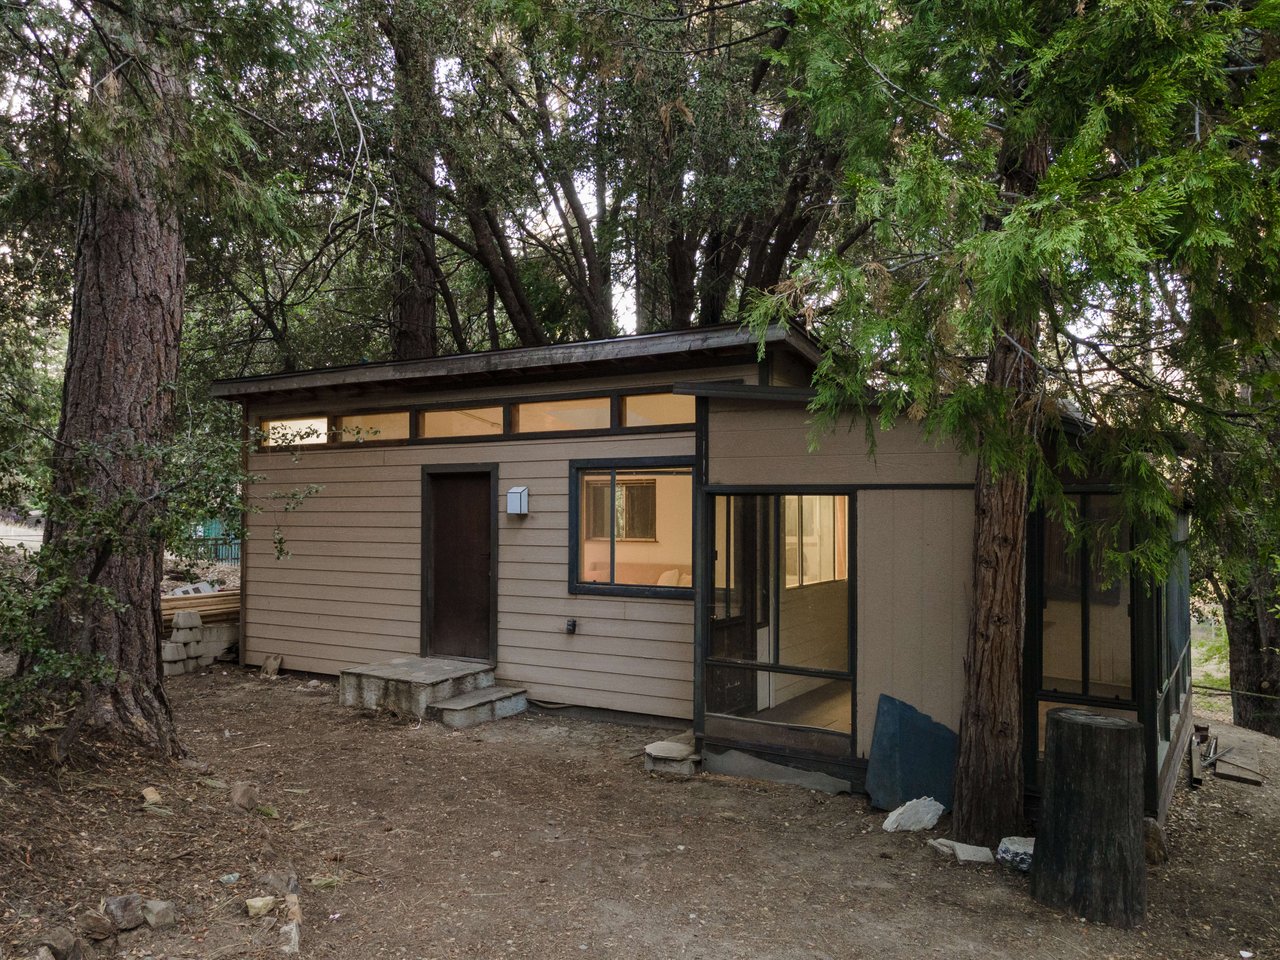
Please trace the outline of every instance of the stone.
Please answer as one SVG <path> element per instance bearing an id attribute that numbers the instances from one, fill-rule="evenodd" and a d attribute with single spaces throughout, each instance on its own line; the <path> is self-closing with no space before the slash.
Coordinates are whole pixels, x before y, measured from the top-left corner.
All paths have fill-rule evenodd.
<path id="1" fill-rule="evenodd" d="M 296 922 L 288 922 L 280 928 L 280 951 L 287 955 L 297 955 L 300 951 L 300 924 Z"/>
<path id="2" fill-rule="evenodd" d="M 173 625 L 175 632 L 181 629 L 195 629 L 202 626 L 202 621 L 199 612 L 194 610 L 180 610 L 174 613 L 173 621 Z"/>
<path id="3" fill-rule="evenodd" d="M 1002 839 L 996 853 L 996 860 L 1023 872 L 1030 872 L 1033 857 L 1035 840 L 1031 837 L 1021 837 L 1011 836 Z"/>
<path id="4" fill-rule="evenodd" d="M 284 898 L 286 913 L 286 922 L 296 923 L 300 925 L 302 921 L 302 914 L 300 904 L 299 895 L 295 892 L 286 894 Z"/>
<path id="5" fill-rule="evenodd" d="M 240 880 L 241 874 L 232 872 L 234 873 L 223 874 L 219 879 L 219 882 L 226 886 L 232 886 Z"/>
<path id="6" fill-rule="evenodd" d="M 1146 817 L 1143 822 L 1144 834 L 1144 848 L 1146 863 L 1153 865 L 1162 864 L 1168 862 L 1170 856 L 1165 832 L 1163 828 L 1154 818 Z"/>
<path id="7" fill-rule="evenodd" d="M 259 883 L 267 889 L 281 896 L 295 895 L 299 893 L 300 887 L 296 874 L 292 871 L 286 872 L 269 872 L 259 877 Z"/>
<path id="8" fill-rule="evenodd" d="M 40 945 L 33 956 L 33 960 L 60 960 L 46 945 Z"/>
<path id="9" fill-rule="evenodd" d="M 143 910 L 144 899 L 141 895 L 134 893 L 124 895 L 109 897 L 105 900 L 103 911 L 119 931 L 128 931 L 142 925 L 145 921 Z"/>
<path id="10" fill-rule="evenodd" d="M 245 811 L 254 811 L 259 805 L 257 788 L 255 784 L 247 782 L 235 782 L 230 789 L 230 800 L 233 806 Z"/>
<path id="11" fill-rule="evenodd" d="M 83 954 L 80 942 L 73 931 L 65 927 L 53 927 L 42 937 L 41 944 L 55 960 L 80 960 Z"/>
<path id="12" fill-rule="evenodd" d="M 647 745 L 645 749 L 646 755 L 655 759 L 674 760 L 685 760 L 689 758 L 696 752 L 693 745 L 669 741 L 659 741 Z"/>
<path id="13" fill-rule="evenodd" d="M 954 842 L 954 848 L 956 859 L 961 863 L 989 864 L 996 862 L 990 848 Z"/>
<path id="14" fill-rule="evenodd" d="M 930 797 L 922 797 L 907 802 L 889 814 L 883 824 L 883 829 L 887 832 L 927 830 L 935 827 L 944 810 L 943 805 Z"/>
<path id="15" fill-rule="evenodd" d="M 77 924 L 80 931 L 90 940 L 101 941 L 113 938 L 117 932 L 115 925 L 104 913 L 97 910 L 88 910 L 79 917 Z"/>
<path id="16" fill-rule="evenodd" d="M 186 659 L 186 648 L 184 644 L 172 642 L 166 642 L 162 644 L 161 655 L 162 661 L 166 663 L 175 663 Z"/>
<path id="17" fill-rule="evenodd" d="M 245 900 L 245 904 L 249 918 L 258 918 L 266 915 L 274 910 L 277 902 L 276 897 L 268 896 L 249 898 Z"/>
<path id="18" fill-rule="evenodd" d="M 209 764 L 192 758 L 185 758 L 179 762 L 183 767 L 205 776 L 211 772 L 211 768 Z"/>
<path id="19" fill-rule="evenodd" d="M 149 786 L 144 788 L 141 792 L 142 799 L 145 804 L 158 804 L 162 802 L 162 797 L 159 791 L 155 787 Z"/>
<path id="20" fill-rule="evenodd" d="M 161 929 L 177 925 L 177 913 L 175 904 L 171 901 L 153 900 L 146 900 L 142 908 L 143 916 L 147 925 L 154 929 Z"/>
<path id="21" fill-rule="evenodd" d="M 271 654 L 264 657 L 261 669 L 261 676 L 268 678 L 277 676 L 282 666 L 282 656 L 275 654 Z"/>
<path id="22" fill-rule="evenodd" d="M 986 864 L 995 862 L 990 848 L 960 843 L 949 839 L 930 839 L 929 846 L 946 856 L 953 858 L 961 863 L 967 863 Z"/>

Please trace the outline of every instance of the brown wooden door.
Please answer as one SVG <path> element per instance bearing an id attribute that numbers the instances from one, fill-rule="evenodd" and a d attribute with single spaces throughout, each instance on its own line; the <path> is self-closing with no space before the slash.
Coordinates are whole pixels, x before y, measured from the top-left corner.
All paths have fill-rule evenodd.
<path id="1" fill-rule="evenodd" d="M 423 479 L 428 488 L 425 496 L 426 578 L 424 621 L 424 655 L 490 661 L 495 585 L 493 567 L 493 524 L 496 501 L 489 473 L 430 473 Z"/>

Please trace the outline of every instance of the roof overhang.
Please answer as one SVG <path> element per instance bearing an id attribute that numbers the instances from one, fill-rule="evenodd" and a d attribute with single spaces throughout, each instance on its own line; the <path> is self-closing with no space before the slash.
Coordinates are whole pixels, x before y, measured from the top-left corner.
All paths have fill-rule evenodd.
<path id="1" fill-rule="evenodd" d="M 629 336 L 612 339 L 454 355 L 419 360 L 370 363 L 299 372 L 219 380 L 212 383 L 211 396 L 239 401 L 307 396 L 322 393 L 360 393 L 381 389 L 431 389 L 542 381 L 559 377 L 583 377 L 665 370 L 677 371 L 718 363 L 755 361 L 759 350 L 787 349 L 814 366 L 820 358 L 819 348 L 805 333 L 788 324 L 772 325 L 761 334 L 735 325 Z"/>

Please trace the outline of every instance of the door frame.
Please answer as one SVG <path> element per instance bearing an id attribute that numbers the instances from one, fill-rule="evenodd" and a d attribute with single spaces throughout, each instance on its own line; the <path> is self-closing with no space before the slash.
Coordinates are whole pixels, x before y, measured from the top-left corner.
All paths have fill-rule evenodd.
<path id="1" fill-rule="evenodd" d="M 437 475 L 475 474 L 488 476 L 490 509 L 489 524 L 490 546 L 489 633 L 488 658 L 477 662 L 497 663 L 498 577 L 498 463 L 427 464 L 422 467 L 421 492 L 421 553 L 420 656 L 431 657 L 432 612 L 434 605 L 434 496 L 432 478 Z"/>

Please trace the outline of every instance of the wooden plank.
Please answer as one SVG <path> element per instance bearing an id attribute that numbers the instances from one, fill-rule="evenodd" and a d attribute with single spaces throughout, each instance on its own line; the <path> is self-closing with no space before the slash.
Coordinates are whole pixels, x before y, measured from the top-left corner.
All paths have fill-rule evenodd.
<path id="1" fill-rule="evenodd" d="M 245 632 L 250 634 L 260 632 L 272 635 L 306 637 L 316 631 L 325 630 L 340 634 L 413 640 L 416 650 L 420 632 L 419 619 L 376 619 L 360 616 L 343 616 L 271 609 L 255 606 L 250 608 Z"/>
<path id="2" fill-rule="evenodd" d="M 401 621 L 418 623 L 419 606 L 365 603 L 357 605 L 349 602 L 307 597 L 301 598 L 257 593 L 248 585 L 246 604 L 250 621 L 255 610 L 264 610 L 297 613 L 313 613 L 335 616 L 355 616 L 372 619 Z"/>
<path id="3" fill-rule="evenodd" d="M 508 646 L 501 648 L 501 661 L 513 669 L 515 665 L 553 669 L 561 672 L 567 677 L 585 671 L 630 677 L 633 681 L 633 688 L 640 689 L 651 679 L 692 682 L 692 664 L 658 659 L 558 651 L 545 648 Z"/>
<path id="4" fill-rule="evenodd" d="M 316 585 L 289 583 L 277 580 L 267 583 L 259 582 L 255 585 L 248 585 L 247 594 L 252 597 L 278 597 L 343 603 L 348 609 L 376 606 L 408 607 L 417 610 L 421 602 L 420 591 L 417 587 L 406 589 L 388 589 L 360 586 L 338 585 L 325 585 L 317 589 Z"/>
<path id="5" fill-rule="evenodd" d="M 496 670 L 496 677 L 500 682 L 528 687 L 529 699 L 550 702 L 684 719 L 692 718 L 692 686 L 687 695 L 666 696 L 637 691 L 604 691 L 547 681 L 531 674 L 529 668 L 517 665 L 510 668 L 500 663 Z"/>
<path id="6" fill-rule="evenodd" d="M 352 659 L 358 662 L 370 663 L 407 655 L 417 656 L 420 645 L 416 641 L 386 642 L 391 638 L 379 638 L 382 642 L 372 642 L 361 644 L 339 642 L 340 638 L 336 634 L 328 637 L 312 634 L 316 639 L 302 639 L 258 632 L 245 639 L 246 648 L 254 654 L 277 653 L 288 659 L 299 656 L 340 661 Z"/>
<path id="7" fill-rule="evenodd" d="M 690 640 L 675 641 L 652 639 L 639 640 L 631 638 L 609 637 L 584 638 L 577 635 L 562 634 L 554 636 L 541 632 L 505 628 L 499 634 L 499 660 L 505 659 L 507 649 L 526 647 L 538 649 L 553 649 L 576 655 L 597 653 L 605 655 L 629 656 L 644 659 L 656 659 L 691 665 L 693 661 L 693 646 Z"/>
<path id="8" fill-rule="evenodd" d="M 261 567 L 271 562 L 285 563 L 294 558 L 326 558 L 341 562 L 348 559 L 359 561 L 367 559 L 388 559 L 402 562 L 411 561 L 416 564 L 420 559 L 421 549 L 418 540 L 397 542 L 382 538 L 376 541 L 338 541 L 308 538 L 300 541 L 296 537 L 292 543 L 286 545 L 293 557 L 277 560 L 270 529 L 263 531 L 256 531 L 242 542 L 242 546 L 256 561 L 254 576 L 258 577 Z M 403 569 L 410 569 L 406 563 Z"/>
<path id="9" fill-rule="evenodd" d="M 618 637 L 642 640 L 655 639 L 677 642 L 687 639 L 692 644 L 692 615 L 685 623 L 668 623 L 621 620 L 578 620 L 577 634 L 585 638 L 600 637 Z M 563 635 L 564 616 L 512 613 L 499 614 L 499 627 L 558 635 Z"/>
<path id="10" fill-rule="evenodd" d="M 1246 765 L 1248 761 L 1242 764 L 1236 756 L 1236 749 L 1229 756 L 1218 759 L 1214 765 L 1216 778 L 1258 786 L 1262 785 L 1263 779 L 1259 772 Z"/>
<path id="11" fill-rule="evenodd" d="M 320 588 L 315 595 L 335 596 L 334 590 L 381 589 L 408 591 L 416 596 L 420 593 L 421 581 L 416 568 L 412 571 L 391 573 L 360 570 L 349 566 L 344 569 L 309 569 L 293 566 L 294 558 L 280 562 L 280 566 L 271 572 L 271 583 L 276 584 L 310 585 Z"/>

